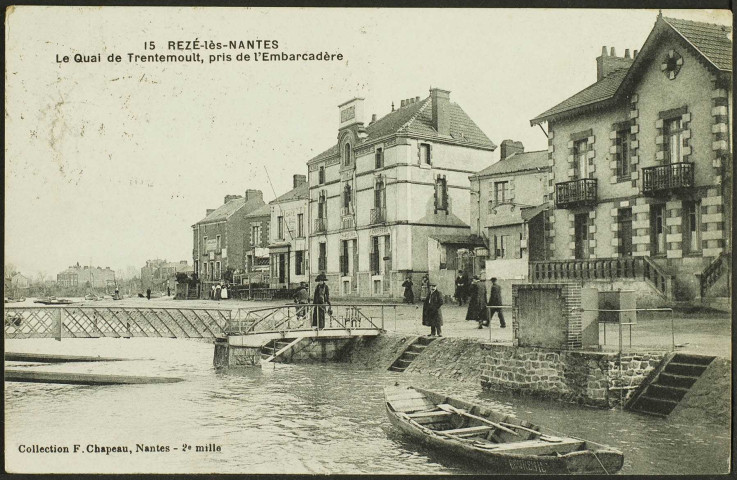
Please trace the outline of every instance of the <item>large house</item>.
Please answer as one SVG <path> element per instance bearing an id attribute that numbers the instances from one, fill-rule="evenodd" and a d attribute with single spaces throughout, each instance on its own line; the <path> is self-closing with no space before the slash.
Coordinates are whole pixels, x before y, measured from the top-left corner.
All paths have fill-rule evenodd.
<path id="1" fill-rule="evenodd" d="M 340 105 L 336 144 L 308 161 L 310 234 L 309 243 L 311 275 L 325 272 L 333 296 L 398 297 L 402 294 L 401 284 L 407 275 L 413 275 L 415 285 L 419 285 L 421 276 L 428 273 L 428 239 L 432 236 L 470 236 L 469 176 L 489 164 L 496 146 L 467 115 L 460 106 L 450 101 L 450 91 L 432 88 L 428 97 L 402 100 L 399 108 L 379 119 L 374 115 L 368 125 L 364 125 L 363 99 L 355 98 Z M 431 279 L 437 273 L 429 271 Z"/>
<path id="2" fill-rule="evenodd" d="M 205 217 L 192 226 L 193 234 L 193 258 L 194 272 L 205 282 L 215 282 L 223 280 L 225 272 L 229 270 L 233 272 L 244 269 L 246 265 L 244 255 L 248 249 L 245 243 L 247 238 L 248 214 L 266 205 L 261 190 L 247 189 L 244 196 L 236 195 L 225 195 L 224 204 L 216 209 L 207 209 Z"/>
<path id="3" fill-rule="evenodd" d="M 597 82 L 530 120 L 532 125 L 547 123 L 549 174 L 547 193 L 554 201 L 555 208 L 548 211 L 546 257 L 558 265 L 535 266 L 537 278 L 559 278 L 575 270 L 581 278 L 630 276 L 633 270 L 642 271 L 660 293 L 668 299 L 688 300 L 704 295 L 727 295 L 731 244 L 732 149 L 730 112 L 732 104 L 732 44 L 730 27 L 664 17 L 660 14 L 640 51 L 617 56 L 614 48 L 597 58 Z"/>
<path id="4" fill-rule="evenodd" d="M 78 263 L 57 274 L 57 285 L 63 287 L 78 287 L 104 289 L 110 289 L 114 288 L 116 283 L 115 273 L 110 267 L 100 268 L 102 267 L 82 266 Z"/>
<path id="5" fill-rule="evenodd" d="M 294 288 L 301 282 L 309 282 L 307 269 L 308 263 L 307 241 L 308 231 L 307 215 L 309 190 L 306 175 L 293 175 L 293 189 L 269 202 L 272 228 L 269 237 L 269 251 L 271 268 L 270 283 L 271 288 Z"/>

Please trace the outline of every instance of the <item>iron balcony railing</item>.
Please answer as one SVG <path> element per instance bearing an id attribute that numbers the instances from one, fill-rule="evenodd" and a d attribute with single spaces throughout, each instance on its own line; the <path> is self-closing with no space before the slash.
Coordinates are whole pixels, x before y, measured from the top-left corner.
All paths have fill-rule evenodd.
<path id="1" fill-rule="evenodd" d="M 373 224 L 382 223 L 386 222 L 386 208 L 375 208 L 370 210 L 370 223 Z"/>
<path id="2" fill-rule="evenodd" d="M 555 206 L 562 209 L 580 206 L 588 206 L 595 205 L 597 201 L 597 179 L 580 179 L 558 183 L 556 185 Z"/>
<path id="3" fill-rule="evenodd" d="M 643 184 L 643 195 L 654 195 L 660 193 L 668 193 L 680 190 L 693 188 L 694 184 L 694 176 L 693 163 L 682 162 L 659 166 L 642 168 Z"/>
<path id="4" fill-rule="evenodd" d="M 351 214 L 350 216 L 342 217 L 341 222 L 342 229 L 351 229 L 355 228 L 355 223 L 354 218 Z"/>
<path id="5" fill-rule="evenodd" d="M 316 218 L 314 224 L 314 231 L 315 233 L 324 232 L 327 230 L 326 227 L 327 221 L 326 223 L 326 218 Z"/>

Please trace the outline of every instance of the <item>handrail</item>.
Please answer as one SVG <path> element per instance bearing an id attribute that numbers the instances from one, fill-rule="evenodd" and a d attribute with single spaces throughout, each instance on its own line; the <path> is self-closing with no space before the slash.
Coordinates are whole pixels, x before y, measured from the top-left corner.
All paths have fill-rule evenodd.
<path id="1" fill-rule="evenodd" d="M 703 271 L 700 276 L 700 292 L 702 298 L 706 296 L 708 288 L 715 284 L 725 270 L 728 270 L 731 264 L 731 252 L 721 252 Z"/>
<path id="2" fill-rule="evenodd" d="M 651 257 L 643 257 L 643 278 L 651 282 L 659 292 L 668 298 L 670 298 L 671 284 L 671 277 L 664 272 L 653 262 Z"/>

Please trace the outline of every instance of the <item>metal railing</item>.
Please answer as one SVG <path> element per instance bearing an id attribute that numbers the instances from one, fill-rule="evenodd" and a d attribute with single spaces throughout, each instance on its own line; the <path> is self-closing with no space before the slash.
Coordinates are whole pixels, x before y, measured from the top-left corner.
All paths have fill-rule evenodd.
<path id="1" fill-rule="evenodd" d="M 555 204 L 556 208 L 568 208 L 576 206 L 588 205 L 592 205 L 596 204 L 597 198 L 597 179 L 579 179 L 565 182 L 557 183 L 555 193 Z"/>
<path id="2" fill-rule="evenodd" d="M 231 317 L 231 310 L 199 308 L 168 308 L 48 306 L 44 307 L 5 307 L 5 338 L 21 339 L 30 338 L 51 338 L 148 337 L 188 338 L 215 338 L 223 335 Z"/>
<path id="3" fill-rule="evenodd" d="M 643 182 L 643 194 L 648 195 L 652 195 L 659 192 L 665 192 L 694 187 L 694 178 L 693 163 L 683 162 L 652 167 L 642 168 Z"/>
<path id="4" fill-rule="evenodd" d="M 717 282 L 725 272 L 729 272 L 731 264 L 731 253 L 727 252 L 723 252 L 717 257 L 705 268 L 700 277 L 700 293 L 702 298 L 707 296 L 709 288 Z"/>
<path id="5" fill-rule="evenodd" d="M 649 257 L 643 257 L 643 275 L 644 279 L 650 282 L 661 294 L 667 298 L 670 298 L 672 288 L 671 290 L 672 277 L 663 272 Z"/>
<path id="6" fill-rule="evenodd" d="M 225 332 L 230 335 L 245 335 L 272 332 L 281 332 L 305 330 L 311 330 L 320 323 L 325 324 L 321 330 L 372 329 L 384 331 L 384 309 L 391 307 L 396 308 L 396 304 L 334 304 L 330 305 L 318 304 L 288 304 L 280 306 L 257 309 L 238 309 L 232 317 Z"/>
<path id="7" fill-rule="evenodd" d="M 370 210 L 370 224 L 382 223 L 386 222 L 386 208 L 375 208 Z"/>
<path id="8" fill-rule="evenodd" d="M 315 219 L 314 224 L 314 230 L 312 230 L 316 233 L 320 232 L 324 232 L 328 229 L 326 229 L 326 225 L 327 223 L 326 218 L 319 218 L 319 217 Z"/>

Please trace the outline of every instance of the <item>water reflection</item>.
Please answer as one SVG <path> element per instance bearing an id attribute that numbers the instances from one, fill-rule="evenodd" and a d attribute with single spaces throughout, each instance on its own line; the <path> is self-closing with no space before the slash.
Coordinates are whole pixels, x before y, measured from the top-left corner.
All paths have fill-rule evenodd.
<path id="1" fill-rule="evenodd" d="M 383 407 L 383 387 L 399 380 L 442 391 L 496 408 L 558 431 L 613 446 L 625 452 L 624 474 L 727 473 L 730 439 L 727 427 L 677 425 L 665 420 L 614 410 L 598 410 L 482 391 L 477 385 L 458 384 L 425 376 L 361 370 L 344 364 L 288 365 L 217 373 L 212 367 L 213 346 L 209 343 L 166 339 L 132 339 L 66 340 L 62 342 L 31 340 L 7 342 L 6 350 L 137 358 L 127 362 L 55 365 L 28 368 L 69 372 L 177 376 L 187 380 L 178 384 L 95 387 L 6 383 L 6 467 L 14 472 L 300 473 L 470 474 L 491 472 L 410 442 L 389 425 Z M 18 453 L 18 445 L 76 444 L 112 445 L 169 445 L 170 453 L 33 455 Z M 212 443 L 222 446 L 222 452 L 181 451 L 184 445 L 203 446 Z"/>

